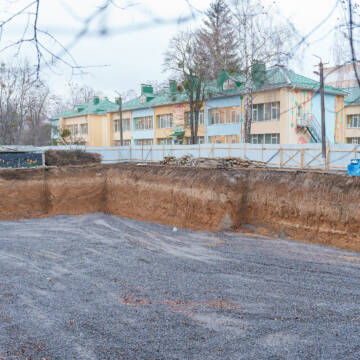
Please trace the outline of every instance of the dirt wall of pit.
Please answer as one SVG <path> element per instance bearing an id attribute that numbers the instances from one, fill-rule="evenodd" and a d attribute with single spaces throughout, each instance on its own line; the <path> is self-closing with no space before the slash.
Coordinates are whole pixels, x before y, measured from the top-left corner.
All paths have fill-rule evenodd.
<path id="1" fill-rule="evenodd" d="M 298 171 L 281 171 L 274 169 L 249 169 L 229 171 L 214 169 L 200 169 L 116 164 L 82 167 L 0 170 L 0 219 L 5 220 L 49 216 L 60 214 L 83 214 L 91 212 L 103 212 L 144 221 L 156 222 L 168 225 L 197 230 L 234 230 L 260 233 L 264 235 L 285 237 L 310 242 L 335 246 L 346 249 L 360 251 L 360 178 L 341 175 Z"/>

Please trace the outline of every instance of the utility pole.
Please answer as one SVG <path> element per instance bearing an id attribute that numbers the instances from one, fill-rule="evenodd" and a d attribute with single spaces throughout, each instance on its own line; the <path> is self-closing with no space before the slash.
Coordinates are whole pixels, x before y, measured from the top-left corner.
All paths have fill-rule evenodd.
<path id="1" fill-rule="evenodd" d="M 120 146 L 123 146 L 123 135 L 122 112 L 122 99 L 120 95 L 119 98 L 119 117 L 120 121 L 119 119 L 120 131 Z"/>
<path id="2" fill-rule="evenodd" d="M 320 72 L 320 85 L 321 105 L 321 126 L 322 146 L 322 156 L 325 160 L 326 158 L 326 133 L 325 112 L 325 100 L 324 85 L 324 81 L 323 64 L 321 60 L 319 64 Z"/>
<path id="3" fill-rule="evenodd" d="M 321 58 L 319 56 L 315 55 L 313 55 L 320 59 L 319 68 L 319 72 L 320 73 L 316 72 L 315 73 L 320 76 L 320 87 L 321 107 L 321 132 L 322 152 L 322 159 L 323 157 L 326 161 L 326 132 L 325 111 L 325 101 L 324 80 L 324 65 Z"/>

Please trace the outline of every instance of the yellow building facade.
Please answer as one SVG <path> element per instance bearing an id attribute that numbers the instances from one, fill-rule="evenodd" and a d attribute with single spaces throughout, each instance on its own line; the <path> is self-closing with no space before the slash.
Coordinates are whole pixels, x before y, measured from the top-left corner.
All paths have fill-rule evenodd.
<path id="1" fill-rule="evenodd" d="M 315 81 L 280 68 L 269 71 L 267 81 L 271 84 L 271 76 L 276 76 L 277 83 L 282 73 L 284 84 L 269 85 L 265 83 L 252 93 L 251 99 L 252 105 L 251 143 L 278 144 L 304 144 L 321 140 L 321 118 L 320 95 Z M 141 96 L 123 104 L 122 118 L 123 138 L 123 145 L 153 144 L 154 145 L 191 144 L 190 117 L 190 108 L 186 93 L 172 80 L 169 87 L 154 94 L 152 85 L 141 85 Z M 196 143 L 244 143 L 244 134 L 245 104 L 247 100 L 244 90 L 229 79 L 224 87 L 213 90 L 216 95 L 209 96 L 204 102 L 199 115 L 198 138 Z M 60 127 L 71 131 L 70 140 L 90 146 L 120 146 L 120 127 L 119 104 L 95 98 L 93 102 L 86 104 L 64 114 L 60 119 Z M 327 139 L 331 143 L 346 143 L 360 137 L 359 131 L 360 127 L 357 117 L 360 112 L 360 105 L 344 108 L 344 93 L 339 89 L 327 87 L 325 98 Z M 139 126 L 146 120 L 145 126 Z"/>

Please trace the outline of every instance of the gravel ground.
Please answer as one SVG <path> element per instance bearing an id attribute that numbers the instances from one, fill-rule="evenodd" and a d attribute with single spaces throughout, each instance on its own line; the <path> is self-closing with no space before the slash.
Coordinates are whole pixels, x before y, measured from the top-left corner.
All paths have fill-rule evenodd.
<path id="1" fill-rule="evenodd" d="M 251 237 L 230 233 L 209 233 L 178 230 L 156 224 L 144 223 L 102 214 L 92 214 L 78 217 L 65 216 L 0 223 L 0 359 L 263 359 L 360 359 L 360 255 L 324 247 L 288 241 Z"/>

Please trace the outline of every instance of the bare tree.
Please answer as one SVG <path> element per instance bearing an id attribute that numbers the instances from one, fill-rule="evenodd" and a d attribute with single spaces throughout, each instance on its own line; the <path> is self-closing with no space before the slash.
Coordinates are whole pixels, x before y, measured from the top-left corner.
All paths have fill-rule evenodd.
<path id="1" fill-rule="evenodd" d="M 88 68 L 106 66 L 102 65 L 83 66 L 78 64 L 71 52 L 74 46 L 87 35 L 91 34 L 101 36 L 106 36 L 140 30 L 146 28 L 163 25 L 182 23 L 192 20 L 196 17 L 197 11 L 192 6 L 189 0 L 183 0 L 189 9 L 189 15 L 173 18 L 163 18 L 153 15 L 151 11 L 147 11 L 149 19 L 141 23 L 120 27 L 112 26 L 111 28 L 106 20 L 109 13 L 114 12 L 124 11 L 132 7 L 140 6 L 140 2 L 135 2 L 132 0 L 98 0 L 92 3 L 93 10 L 88 16 L 84 17 L 76 13 L 73 8 L 68 8 L 69 13 L 79 21 L 81 25 L 79 31 L 75 31 L 72 40 L 66 44 L 60 41 L 56 34 L 48 31 L 41 23 L 42 5 L 45 0 L 14 0 L 10 2 L 11 6 L 11 12 L 6 16 L 4 11 L 0 19 L 0 40 L 6 37 L 8 28 L 13 23 L 21 20 L 24 24 L 15 40 L 9 42 L 4 46 L 0 47 L 0 53 L 4 54 L 6 51 L 14 49 L 16 54 L 20 54 L 24 44 L 29 45 L 29 48 L 33 50 L 33 57 L 36 58 L 36 69 L 37 77 L 40 78 L 40 69 L 44 66 L 52 68 L 60 63 L 71 69 L 73 74 L 83 73 Z M 94 23 L 99 24 L 94 30 Z M 64 1 L 63 5 L 68 7 Z"/>
<path id="2" fill-rule="evenodd" d="M 44 85 L 37 79 L 35 72 L 26 60 L 22 63 L 16 64 L 10 66 L 4 63 L 1 64 L 0 71 L 0 141 L 4 144 L 19 144 L 21 140 L 25 122 L 29 112 L 28 103 L 29 96 L 33 90 Z"/>
<path id="3" fill-rule="evenodd" d="M 94 97 L 97 96 L 101 97 L 104 95 L 101 91 L 93 89 L 93 88 L 85 84 L 81 84 L 73 82 L 69 82 L 67 85 L 67 94 L 63 95 L 49 94 L 48 109 L 49 116 L 55 116 L 77 105 L 93 101 Z"/>
<path id="4" fill-rule="evenodd" d="M 207 84 L 209 77 L 207 66 L 209 60 L 206 50 L 202 47 L 198 37 L 198 33 L 189 31 L 180 32 L 170 40 L 169 48 L 165 54 L 164 63 L 165 70 L 171 71 L 176 78 L 181 81 L 189 99 L 190 113 L 190 127 L 192 143 L 195 144 L 198 142 L 198 134 L 199 114 L 205 100 Z"/>
<path id="5" fill-rule="evenodd" d="M 134 89 L 130 89 L 130 90 L 125 91 L 121 93 L 121 97 L 123 102 L 126 102 L 135 98 L 139 95 L 137 93 Z"/>
<path id="6" fill-rule="evenodd" d="M 166 89 L 168 87 L 168 83 L 167 81 L 155 80 L 148 80 L 144 83 L 151 85 L 152 86 L 154 91 L 157 92 Z"/>
<path id="7" fill-rule="evenodd" d="M 28 135 L 28 140 L 31 144 L 36 146 L 43 145 L 44 138 L 44 133 L 48 135 L 47 143 L 50 136 L 49 131 L 50 129 L 49 126 L 47 110 L 48 112 L 48 103 L 50 91 L 47 86 L 43 86 L 37 85 L 31 92 L 27 98 L 26 103 L 27 116 L 26 117 L 26 128 Z"/>
<path id="8" fill-rule="evenodd" d="M 69 96 L 68 100 L 70 104 L 70 106 L 78 105 L 84 103 L 91 102 L 95 96 L 102 96 L 102 93 L 85 84 L 80 85 L 80 84 L 72 82 L 71 81 L 68 85 L 69 91 Z"/>
<path id="9" fill-rule="evenodd" d="M 290 54 L 288 50 L 294 38 L 294 28 L 287 22 L 283 21 L 274 8 L 267 8 L 258 0 L 233 0 L 232 9 L 235 20 L 235 27 L 237 31 L 239 46 L 239 55 L 241 70 L 245 87 L 245 120 L 244 124 L 245 142 L 250 142 L 251 127 L 252 119 L 252 98 L 255 88 L 261 83 L 264 73 L 264 66 L 274 64 L 283 64 L 287 62 Z"/>

